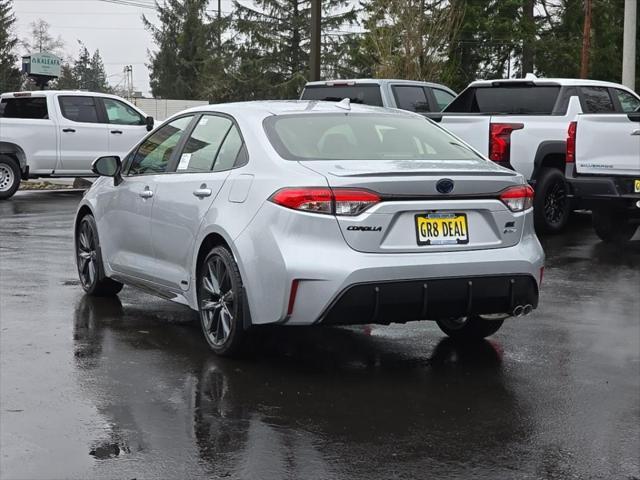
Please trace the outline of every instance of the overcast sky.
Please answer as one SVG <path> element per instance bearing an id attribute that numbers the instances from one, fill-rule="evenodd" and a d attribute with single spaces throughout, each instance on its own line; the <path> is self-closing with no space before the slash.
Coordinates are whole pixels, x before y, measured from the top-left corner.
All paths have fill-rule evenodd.
<path id="1" fill-rule="evenodd" d="M 82 41 L 91 52 L 99 48 L 103 59 L 110 84 L 117 85 L 123 80 L 123 69 L 125 65 L 132 65 L 134 74 L 134 89 L 149 95 L 149 74 L 145 65 L 148 61 L 147 51 L 153 48 L 151 37 L 142 24 L 141 17 L 143 13 L 152 21 L 157 20 L 153 8 L 135 7 L 97 0 L 14 0 L 14 10 L 16 18 L 16 33 L 20 39 L 30 37 L 30 23 L 41 18 L 47 21 L 51 26 L 50 31 L 54 37 L 60 36 L 65 43 L 65 54 L 75 57 L 78 51 L 78 40 Z M 231 0 L 222 0 L 222 11 L 231 10 Z M 139 4 L 153 5 L 153 0 L 132 0 Z M 21 54 L 29 53 L 21 49 Z"/>

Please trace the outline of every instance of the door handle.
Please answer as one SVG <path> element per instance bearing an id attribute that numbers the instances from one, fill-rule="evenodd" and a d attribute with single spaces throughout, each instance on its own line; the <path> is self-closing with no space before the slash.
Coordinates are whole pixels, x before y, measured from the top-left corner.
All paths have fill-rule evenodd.
<path id="1" fill-rule="evenodd" d="M 123 131 L 119 130 L 113 130 L 109 133 L 114 134 L 123 134 Z"/>
<path id="2" fill-rule="evenodd" d="M 75 129 L 71 128 L 66 128 L 62 130 L 63 132 L 68 133 L 75 133 L 76 131 Z"/>
<path id="3" fill-rule="evenodd" d="M 193 195 L 200 198 L 208 197 L 212 195 L 212 190 L 209 188 L 205 188 L 201 187 L 193 192 Z"/>
<path id="4" fill-rule="evenodd" d="M 150 198 L 153 197 L 153 191 L 150 190 L 148 186 L 144 188 L 144 190 L 139 193 L 139 196 L 146 199 L 146 198 Z"/>
<path id="5" fill-rule="evenodd" d="M 640 129 L 639 129 L 632 131 L 633 132 L 629 135 L 636 136 L 640 136 Z"/>

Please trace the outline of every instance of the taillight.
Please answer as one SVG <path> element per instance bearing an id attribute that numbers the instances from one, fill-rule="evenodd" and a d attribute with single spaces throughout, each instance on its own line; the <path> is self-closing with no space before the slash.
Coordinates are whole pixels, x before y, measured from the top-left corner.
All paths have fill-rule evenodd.
<path id="1" fill-rule="evenodd" d="M 569 124 L 566 142 L 566 163 L 575 163 L 576 145 L 577 122 L 573 121 Z"/>
<path id="2" fill-rule="evenodd" d="M 293 209 L 312 213 L 331 214 L 345 216 L 356 216 L 380 201 L 380 197 L 373 192 L 366 190 L 339 188 L 333 189 L 321 187 L 301 187 L 299 188 L 285 188 L 276 192 L 271 196 L 270 201 L 282 206 Z"/>
<path id="3" fill-rule="evenodd" d="M 502 192 L 499 198 L 512 212 L 522 212 L 532 207 L 533 205 L 534 190 L 528 185 L 520 185 L 518 186 L 510 187 Z"/>
<path id="4" fill-rule="evenodd" d="M 489 153 L 489 157 L 492 161 L 499 162 L 509 162 L 510 158 L 510 139 L 512 131 L 525 128 L 523 123 L 491 123 L 490 126 Z"/>

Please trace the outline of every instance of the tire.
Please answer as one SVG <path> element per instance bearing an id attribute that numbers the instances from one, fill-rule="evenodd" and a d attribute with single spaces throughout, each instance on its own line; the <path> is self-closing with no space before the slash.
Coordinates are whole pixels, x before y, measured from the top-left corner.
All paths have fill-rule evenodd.
<path id="1" fill-rule="evenodd" d="M 88 295 L 100 297 L 111 297 L 117 295 L 123 287 L 122 283 L 113 280 L 105 276 L 99 245 L 100 247 L 95 219 L 91 214 L 87 214 L 80 221 L 76 230 L 75 236 L 76 260 L 80 282 L 82 287 Z"/>
<path id="2" fill-rule="evenodd" d="M 571 202 L 568 196 L 569 188 L 565 178 L 560 170 L 553 168 L 546 168 L 541 171 L 536 184 L 534 200 L 534 221 L 537 232 L 559 233 L 564 229 L 569 219 L 571 212 Z"/>
<path id="3" fill-rule="evenodd" d="M 628 218 L 625 216 L 623 211 L 608 208 L 593 209 L 592 216 L 592 223 L 597 236 L 604 242 L 609 243 L 622 244 L 629 241 L 634 235 L 638 227 L 638 225 L 630 224 Z"/>
<path id="4" fill-rule="evenodd" d="M 493 320 L 488 320 L 478 316 L 466 317 L 468 318 L 449 320 L 438 320 L 437 323 L 440 329 L 451 338 L 461 341 L 477 341 L 494 334 L 500 329 L 505 319 Z"/>
<path id="5" fill-rule="evenodd" d="M 7 155 L 0 155 L 0 200 L 8 199 L 14 195 L 20 184 L 21 174 L 18 162 L 13 158 Z"/>
<path id="6" fill-rule="evenodd" d="M 221 356 L 233 356 L 242 353 L 246 344 L 247 336 L 244 327 L 243 284 L 237 264 L 228 249 L 222 246 L 213 248 L 204 259 L 199 267 L 197 279 L 199 315 L 203 334 L 211 350 Z"/>

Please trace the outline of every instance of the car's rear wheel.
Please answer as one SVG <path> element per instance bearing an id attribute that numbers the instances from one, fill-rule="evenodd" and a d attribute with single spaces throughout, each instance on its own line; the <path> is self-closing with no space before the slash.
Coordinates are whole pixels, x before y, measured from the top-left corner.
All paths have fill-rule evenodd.
<path id="1" fill-rule="evenodd" d="M 592 215 L 592 222 L 596 233 L 601 240 L 608 243 L 624 243 L 630 240 L 634 235 L 638 226 L 630 223 L 623 211 L 609 208 L 598 208 L 593 210 Z"/>
<path id="2" fill-rule="evenodd" d="M 217 355 L 230 356 L 240 353 L 245 343 L 246 335 L 244 328 L 244 313 L 242 300 L 243 288 L 242 281 L 238 267 L 231 253 L 225 247 L 219 246 L 213 248 L 205 258 L 199 269 L 198 278 L 198 291 L 199 311 L 202 329 L 206 340 L 210 347 Z"/>
<path id="3" fill-rule="evenodd" d="M 7 155 L 0 155 L 0 200 L 9 198 L 13 196 L 19 187 L 21 176 L 19 165 L 15 159 Z"/>
<path id="4" fill-rule="evenodd" d="M 494 334 L 499 330 L 505 319 L 486 319 L 479 316 L 471 316 L 452 319 L 448 319 L 438 320 L 437 323 L 440 329 L 451 338 L 464 341 L 479 340 Z"/>
<path id="5" fill-rule="evenodd" d="M 545 168 L 541 172 L 536 184 L 534 202 L 534 220 L 536 229 L 539 233 L 542 232 L 557 233 L 564 229 L 569 219 L 571 212 L 571 203 L 568 195 L 569 191 L 567 182 L 564 176 L 560 170 L 553 168 Z"/>
<path id="6" fill-rule="evenodd" d="M 87 214 L 81 220 L 78 225 L 76 232 L 76 256 L 78 272 L 81 284 L 86 293 L 90 295 L 103 297 L 114 296 L 123 288 L 123 284 L 109 278 L 104 275 L 104 270 L 100 253 L 99 242 L 96 223 L 94 218 L 91 214 Z"/>

